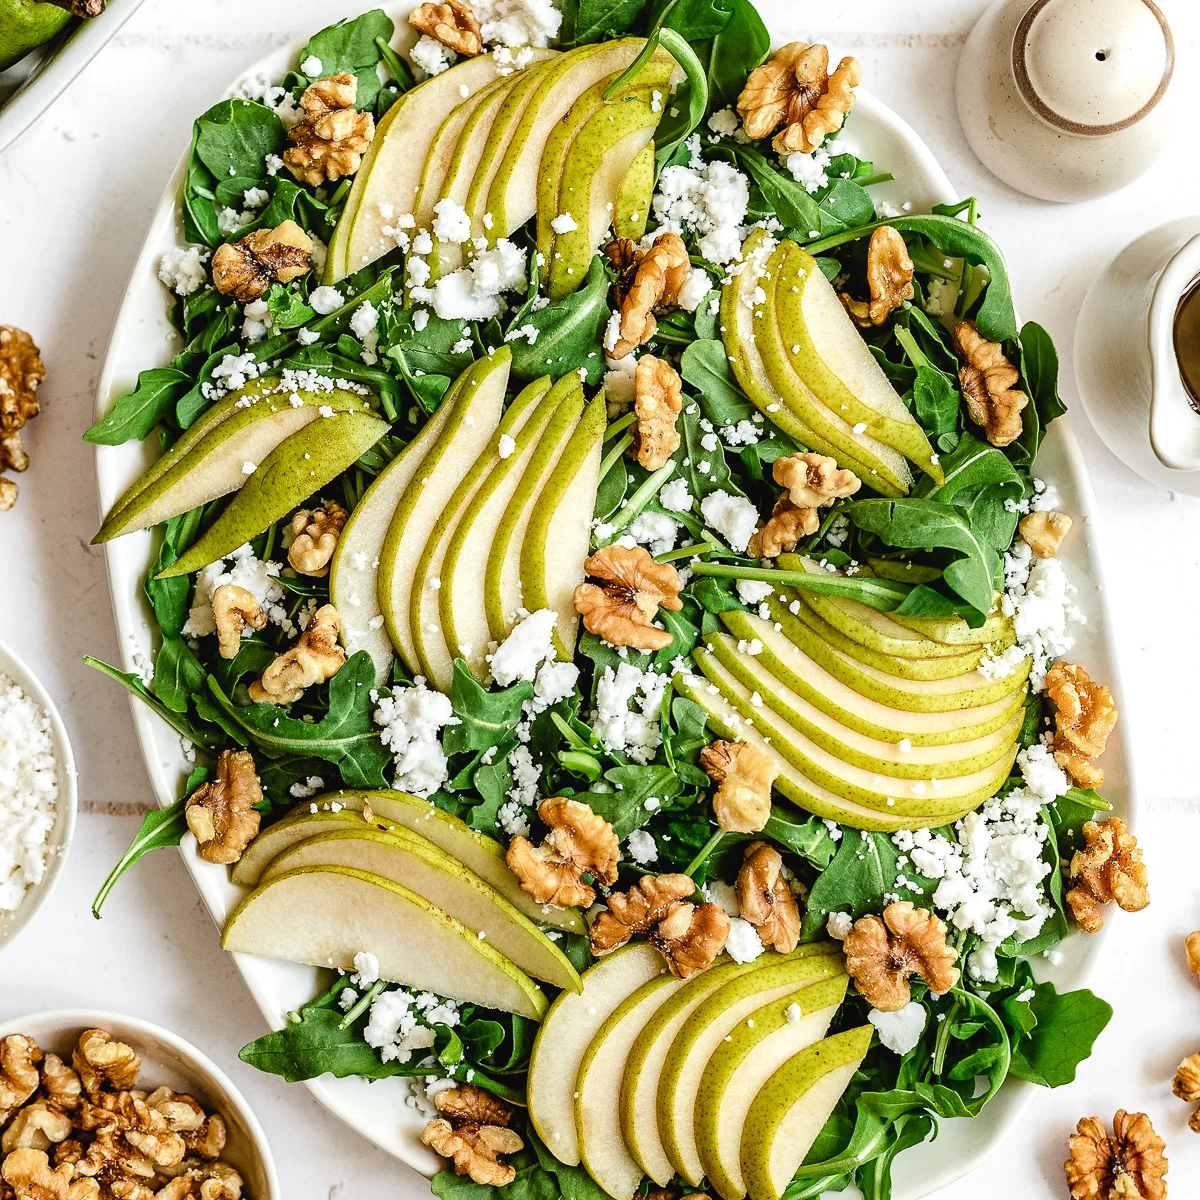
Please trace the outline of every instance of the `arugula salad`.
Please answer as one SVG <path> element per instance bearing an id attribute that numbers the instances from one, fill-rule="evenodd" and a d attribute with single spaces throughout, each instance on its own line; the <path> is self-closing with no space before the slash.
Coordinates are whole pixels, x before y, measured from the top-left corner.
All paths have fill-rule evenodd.
<path id="1" fill-rule="evenodd" d="M 895 1156 L 935 1136 L 940 1120 L 977 1116 L 1010 1076 L 1052 1088 L 1071 1081 L 1112 1012 L 1088 990 L 1060 993 L 1034 969 L 1113 898 L 1077 852 L 1102 847 L 1145 885 L 1135 844 L 1100 792 L 1099 756 L 1117 715 L 1109 690 L 1066 659 L 1080 614 L 1056 552 L 1072 522 L 1035 463 L 1045 428 L 1061 414 L 1054 344 L 1037 323 L 1018 325 L 1003 257 L 971 200 L 921 213 L 873 198 L 889 167 L 855 153 L 856 61 L 800 41 L 778 48 L 750 0 L 457 0 L 417 7 L 401 28 L 379 8 L 316 33 L 281 80 L 254 77 L 195 120 L 180 200 L 180 242 L 158 264 L 181 347 L 168 365 L 150 365 L 84 437 L 100 447 L 153 437 L 162 453 L 111 509 L 96 540 L 152 531 L 144 600 L 159 634 L 152 668 L 129 673 L 89 658 L 180 733 L 193 768 L 177 804 L 150 814 L 95 902 L 148 850 L 182 843 L 245 889 L 222 935 L 225 948 L 329 968 L 323 991 L 241 1055 L 285 1079 L 407 1077 L 413 1112 L 395 1114 L 446 1160 L 432 1191 L 460 1200 L 709 1195 L 796 1200 L 856 1186 L 870 1200 L 888 1199 Z"/>

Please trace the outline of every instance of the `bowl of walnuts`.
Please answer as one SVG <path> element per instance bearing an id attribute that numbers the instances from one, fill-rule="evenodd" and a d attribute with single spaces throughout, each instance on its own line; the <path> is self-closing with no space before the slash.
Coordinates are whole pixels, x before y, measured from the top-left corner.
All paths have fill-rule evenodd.
<path id="1" fill-rule="evenodd" d="M 0 1195 L 54 1197 L 58 1200 L 94 1200 L 117 1193 L 135 1200 L 279 1200 L 280 1192 L 273 1159 L 260 1123 L 234 1085 L 211 1060 L 176 1034 L 134 1017 L 87 1009 L 66 1009 L 38 1013 L 0 1022 Z"/>

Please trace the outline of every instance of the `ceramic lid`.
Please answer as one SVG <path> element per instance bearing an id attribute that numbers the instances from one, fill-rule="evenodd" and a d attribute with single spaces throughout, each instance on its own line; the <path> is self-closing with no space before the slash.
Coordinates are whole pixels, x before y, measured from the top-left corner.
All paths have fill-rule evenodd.
<path id="1" fill-rule="evenodd" d="M 1018 26 L 1012 47 L 1012 65 L 1019 93 L 1041 119 L 1067 133 L 1105 136 L 1137 123 L 1158 103 L 1168 87 L 1174 64 L 1174 45 L 1168 22 L 1152 0 L 1035 0 Z"/>

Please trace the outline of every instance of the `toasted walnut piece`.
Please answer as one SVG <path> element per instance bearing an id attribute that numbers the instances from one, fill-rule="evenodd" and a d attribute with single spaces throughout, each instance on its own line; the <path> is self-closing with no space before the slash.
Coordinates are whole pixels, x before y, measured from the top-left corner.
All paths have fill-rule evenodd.
<path id="1" fill-rule="evenodd" d="M 650 933 L 649 940 L 666 958 L 670 971 L 676 978 L 685 979 L 708 967 L 724 948 L 729 936 L 730 918 L 716 903 L 707 902 L 697 906 L 682 902 Z"/>
<path id="2" fill-rule="evenodd" d="M 263 673 L 261 679 L 250 684 L 249 695 L 253 702 L 287 705 L 299 700 L 307 688 L 324 682 L 336 675 L 346 661 L 345 651 L 338 641 L 342 628 L 341 620 L 334 606 L 327 603 L 315 612 L 296 643 L 272 662 Z"/>
<path id="3" fill-rule="evenodd" d="M 1149 905 L 1148 873 L 1135 837 L 1120 818 L 1114 816 L 1101 823 L 1089 821 L 1081 828 L 1085 846 L 1073 854 L 1068 873 L 1069 886 L 1065 898 L 1080 927 L 1090 933 L 1098 932 L 1103 926 L 1099 905 L 1114 901 L 1125 911 L 1140 911 Z"/>
<path id="4" fill-rule="evenodd" d="M 478 1125 L 508 1126 L 514 1114 L 513 1107 L 473 1084 L 460 1084 L 455 1087 L 437 1093 L 434 1100 L 437 1109 L 456 1124 L 472 1123 Z"/>
<path id="5" fill-rule="evenodd" d="M 107 5 L 107 0 L 47 0 L 47 2 L 71 12 L 74 16 L 87 19 L 91 19 L 104 13 Z"/>
<path id="6" fill-rule="evenodd" d="M 253 806 L 262 801 L 262 790 L 251 753 L 244 750 L 224 750 L 219 755 L 216 768 L 216 778 L 198 788 L 188 799 L 185 809 L 185 817 L 189 828 L 197 840 L 201 857 L 210 862 L 224 864 L 236 863 L 260 828 L 260 814 Z"/>
<path id="7" fill-rule="evenodd" d="M 1113 1119 L 1113 1132 L 1110 1138 L 1098 1117 L 1083 1118 L 1078 1122 L 1077 1131 L 1068 1141 L 1070 1157 L 1064 1164 L 1072 1200 L 1165 1200 L 1167 1195 L 1165 1143 L 1156 1133 L 1147 1115 L 1142 1113 L 1127 1114 L 1124 1110 L 1118 1110 Z"/>
<path id="8" fill-rule="evenodd" d="M 211 600 L 220 656 L 225 659 L 234 659 L 241 648 L 243 630 L 248 627 L 257 630 L 263 629 L 268 620 L 255 596 L 245 588 L 232 584 L 225 584 L 216 589 Z"/>
<path id="9" fill-rule="evenodd" d="M 13 508 L 19 495 L 18 485 L 13 481 L 0 477 L 0 512 L 9 510 Z"/>
<path id="10" fill-rule="evenodd" d="M 1041 560 L 1055 557 L 1065 537 L 1073 526 L 1072 518 L 1064 513 L 1049 511 L 1047 512 L 1032 512 L 1022 518 L 1018 526 L 1021 537 Z"/>
<path id="11" fill-rule="evenodd" d="M 374 134 L 374 122 L 371 113 L 357 111 L 354 107 L 357 96 L 357 77 L 349 71 L 315 81 L 305 90 L 300 102 L 306 114 L 287 135 L 294 144 L 284 152 L 283 159 L 293 175 L 313 186 L 354 174 Z"/>
<path id="12" fill-rule="evenodd" d="M 1195 975 L 1200 976 L 1200 930 L 1188 934 L 1185 940 L 1185 948 L 1188 970 Z"/>
<path id="13" fill-rule="evenodd" d="M 176 1093 L 173 1089 L 164 1086 L 156 1089 L 146 1097 L 146 1104 L 164 1117 L 168 1129 L 182 1135 L 189 1151 L 200 1153 L 206 1158 L 217 1158 L 224 1146 L 226 1133 L 223 1119 L 217 1114 L 208 1115 L 198 1101 L 190 1095 Z"/>
<path id="14" fill-rule="evenodd" d="M 640 252 L 629 239 L 617 239 L 604 250 L 622 273 L 617 286 L 620 314 L 617 335 L 607 352 L 611 359 L 624 358 L 653 337 L 657 327 L 653 309 L 675 304 L 690 272 L 690 262 L 686 246 L 678 234 L 667 231 L 659 234 L 647 250 Z"/>
<path id="15" fill-rule="evenodd" d="M 151 1164 L 156 1171 L 172 1167 L 182 1162 L 187 1149 L 182 1135 L 171 1130 L 164 1114 L 153 1108 L 137 1093 L 123 1092 L 118 1095 L 114 1107 L 116 1119 L 115 1129 L 135 1154 Z"/>
<path id="16" fill-rule="evenodd" d="M 607 899 L 607 907 L 597 915 L 590 932 L 592 955 L 599 957 L 627 943 L 633 935 L 646 933 L 660 924 L 683 902 L 695 893 L 696 885 L 688 875 L 668 874 L 659 876 L 645 875 L 625 893 L 614 892 Z"/>
<path id="17" fill-rule="evenodd" d="M 1094 682 L 1083 668 L 1061 660 L 1053 664 L 1046 676 L 1045 691 L 1055 711 L 1054 758 L 1080 787 L 1100 787 L 1104 779 L 1103 772 L 1089 761 L 1103 753 L 1108 738 L 1117 722 L 1118 714 L 1111 692 L 1106 686 Z"/>
<path id="18" fill-rule="evenodd" d="M 961 321 L 954 328 L 954 341 L 959 354 L 965 361 L 958 371 L 960 386 L 967 403 L 968 413 L 972 421 L 983 428 L 988 442 L 994 446 L 1004 447 L 1016 440 L 1022 432 L 1022 412 L 1030 398 L 1015 386 L 1019 381 L 1019 373 L 1006 358 L 1000 343 L 991 342 L 978 333 L 972 321 Z"/>
<path id="19" fill-rule="evenodd" d="M 69 1137 L 55 1146 L 53 1152 L 53 1162 L 56 1167 L 65 1163 L 73 1165 L 79 1162 L 84 1155 L 85 1151 L 82 1141 L 74 1137 Z"/>
<path id="20" fill-rule="evenodd" d="M 14 1110 L 27 1102 L 37 1089 L 40 1081 L 38 1065 L 42 1060 L 42 1054 L 35 1040 L 22 1034 L 12 1034 L 0 1040 L 0 1126 L 7 1120 Z"/>
<path id="21" fill-rule="evenodd" d="M 289 283 L 309 270 L 313 242 L 299 225 L 289 219 L 272 229 L 258 229 L 235 242 L 222 244 L 213 254 L 212 267 L 214 286 L 223 294 L 232 296 L 241 303 L 249 303 L 263 296 L 275 282 Z"/>
<path id="22" fill-rule="evenodd" d="M 22 428 L 31 417 L 36 416 L 39 410 L 36 392 L 46 373 L 38 348 L 29 334 L 15 327 L 0 325 L 0 434 L 14 433 Z"/>
<path id="23" fill-rule="evenodd" d="M 467 57 L 479 54 L 483 50 L 480 26 L 470 6 L 461 0 L 447 0 L 443 3 L 423 3 L 410 13 L 409 22 L 414 28 L 434 38 L 460 55 Z"/>
<path id="24" fill-rule="evenodd" d="M 682 406 L 682 381 L 672 365 L 664 360 L 648 354 L 638 360 L 635 373 L 635 407 L 636 421 L 633 427 L 633 441 L 628 451 L 644 469 L 654 471 L 662 467 L 680 446 L 681 438 L 676 425 Z"/>
<path id="25" fill-rule="evenodd" d="M 845 292 L 838 293 L 843 305 L 855 323 L 864 328 L 881 326 L 891 313 L 901 308 L 903 303 L 914 298 L 913 282 L 914 266 L 902 236 L 894 227 L 883 225 L 875 230 L 869 242 L 866 274 L 870 301 L 856 300 Z"/>
<path id="26" fill-rule="evenodd" d="M 936 996 L 947 992 L 958 981 L 957 951 L 947 944 L 945 924 L 931 911 L 916 908 L 910 901 L 889 904 L 880 916 L 868 916 L 857 920 L 843 943 L 847 972 L 854 981 L 859 991 L 873 1008 L 886 1012 L 897 1011 L 907 1005 L 912 997 L 908 978 L 918 974 Z"/>
<path id="27" fill-rule="evenodd" d="M 839 468 L 834 458 L 814 452 L 806 452 L 789 455 L 776 460 L 772 467 L 772 474 L 776 483 L 787 490 L 790 501 L 798 507 L 815 508 L 832 506 L 836 500 L 855 494 L 863 486 L 852 470 Z"/>
<path id="28" fill-rule="evenodd" d="M 1177 1097 L 1188 1102 L 1195 1102 L 1200 1101 L 1200 1051 L 1184 1059 L 1179 1065 L 1172 1084 L 1172 1090 Z"/>
<path id="29" fill-rule="evenodd" d="M 46 1151 L 53 1145 L 66 1139 L 71 1132 L 72 1126 L 70 1118 L 53 1108 L 45 1100 L 37 1100 L 22 1107 L 11 1120 L 0 1138 L 0 1150 L 7 1154 L 21 1147 Z"/>
<path id="30" fill-rule="evenodd" d="M 28 469 L 29 459 L 24 449 L 21 434 L 17 430 L 10 433 L 0 433 L 0 471 L 11 470 L 20 473 Z"/>
<path id="31" fill-rule="evenodd" d="M 328 574 L 330 562 L 349 514 L 340 504 L 332 502 L 312 511 L 303 508 L 293 516 L 290 526 L 292 540 L 288 550 L 288 562 L 297 572 L 315 577 L 323 577 Z"/>
<path id="32" fill-rule="evenodd" d="M 623 299 L 632 284 L 633 274 L 641 258 L 641 251 L 636 242 L 630 238 L 616 237 L 602 247 L 602 252 L 608 259 L 619 277 L 616 289 L 618 299 Z"/>
<path id="33" fill-rule="evenodd" d="M 82 1084 L 78 1074 L 57 1055 L 48 1052 L 41 1067 L 41 1087 L 46 1098 L 60 1111 L 68 1112 L 77 1107 L 82 1093 Z"/>
<path id="34" fill-rule="evenodd" d="M 591 905 L 595 898 L 595 890 L 581 881 L 582 874 L 588 873 L 607 886 L 615 882 L 620 854 L 618 841 L 611 825 L 583 802 L 569 797 L 551 797 L 539 804 L 538 816 L 550 829 L 541 845 L 535 846 L 523 836 L 513 837 L 505 859 L 520 881 L 522 887 L 540 903 L 566 907 Z"/>
<path id="35" fill-rule="evenodd" d="M 515 1179 L 515 1171 L 511 1166 L 500 1161 L 500 1155 L 516 1153 L 525 1145 L 516 1131 L 503 1127 L 465 1125 L 456 1130 L 447 1120 L 439 1118 L 429 1122 L 422 1134 L 422 1141 L 440 1155 L 452 1160 L 456 1174 L 469 1176 L 474 1182 L 490 1186 L 503 1186 Z"/>
<path id="36" fill-rule="evenodd" d="M 713 798 L 714 813 L 720 828 L 728 832 L 752 833 L 762 830 L 770 815 L 772 786 L 779 772 L 779 765 L 775 756 L 752 744 L 739 741 L 716 740 L 701 751 L 699 761 L 701 767 L 718 786 Z"/>
<path id="37" fill-rule="evenodd" d="M 117 1200 L 153 1200 L 153 1184 L 156 1178 L 156 1165 L 130 1146 L 115 1123 L 101 1129 L 88 1147 L 86 1156 L 75 1166 L 76 1176 L 94 1180 L 99 1184 L 105 1200 L 110 1196 Z"/>
<path id="38" fill-rule="evenodd" d="M 736 882 L 736 890 L 742 918 L 755 927 L 763 944 L 781 953 L 789 953 L 796 948 L 800 934 L 800 914 L 796 899 L 783 873 L 783 860 L 774 848 L 763 842 L 755 842 L 748 845 Z"/>
<path id="39" fill-rule="evenodd" d="M 71 1165 L 64 1165 L 56 1169 L 51 1169 L 47 1155 L 43 1150 L 21 1148 L 7 1155 L 0 1166 L 0 1176 L 13 1190 L 16 1200 L 68 1200 L 70 1183 L 73 1172 Z"/>
<path id="40" fill-rule="evenodd" d="M 670 563 L 658 564 L 645 548 L 610 545 L 599 550 L 585 561 L 585 573 L 599 580 L 599 584 L 586 582 L 574 588 L 574 608 L 582 615 L 585 628 L 615 646 L 630 646 L 643 650 L 660 650 L 674 642 L 672 634 L 653 625 L 659 607 L 678 612 L 683 604 L 677 596 L 683 585 L 676 570 Z"/>
<path id="41" fill-rule="evenodd" d="M 782 553 L 794 551 L 801 538 L 815 534 L 821 524 L 818 510 L 814 508 L 798 507 L 785 497 L 781 497 L 774 505 L 771 517 L 750 537 L 746 553 L 753 558 L 776 558 Z"/>
<path id="42" fill-rule="evenodd" d="M 171 1180 L 163 1189 L 155 1193 L 155 1200 L 241 1200 L 243 1184 L 241 1177 L 232 1167 L 222 1162 L 198 1164 L 189 1160 L 185 1171 Z"/>

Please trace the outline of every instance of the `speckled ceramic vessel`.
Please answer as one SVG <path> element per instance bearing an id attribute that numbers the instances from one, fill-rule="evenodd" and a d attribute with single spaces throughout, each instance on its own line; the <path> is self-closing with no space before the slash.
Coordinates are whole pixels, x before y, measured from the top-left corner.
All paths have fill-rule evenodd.
<path id="1" fill-rule="evenodd" d="M 972 30 L 960 60 L 955 91 L 962 128 L 976 154 L 993 173 L 1015 189 L 1041 199 L 1064 202 L 1087 199 L 1114 191 L 1141 175 L 1163 151 L 1170 121 L 1168 93 L 1176 59 L 1170 25 L 1152 0 L 997 0 Z"/>

